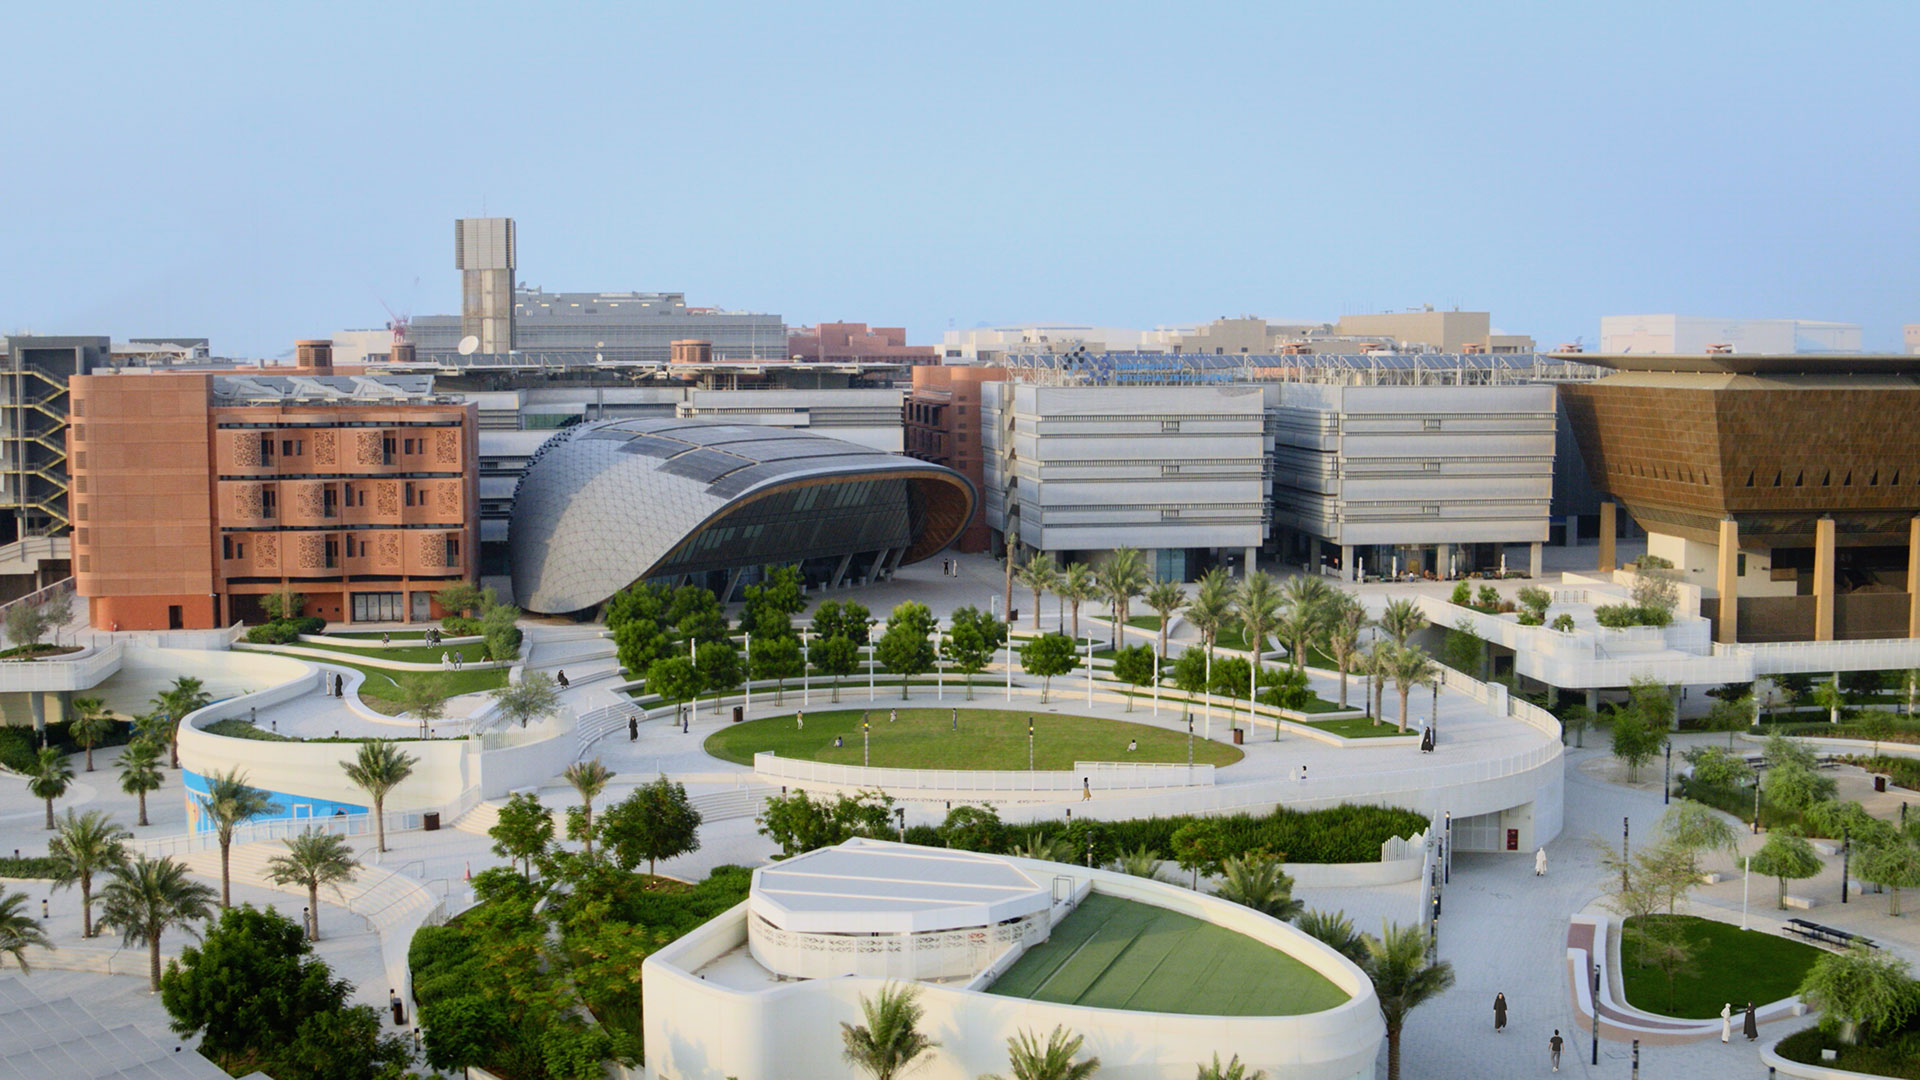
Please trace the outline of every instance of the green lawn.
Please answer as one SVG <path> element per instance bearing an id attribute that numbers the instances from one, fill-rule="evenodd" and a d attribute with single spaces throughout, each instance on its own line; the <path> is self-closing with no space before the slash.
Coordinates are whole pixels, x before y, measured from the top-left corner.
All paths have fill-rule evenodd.
<path id="1" fill-rule="evenodd" d="M 1400 735 L 1417 736 L 1419 730 L 1411 725 L 1405 733 L 1398 731 L 1392 720 L 1376 725 L 1366 716 L 1325 720 L 1307 721 L 1309 726 L 1349 739 L 1389 737 Z"/>
<path id="2" fill-rule="evenodd" d="M 352 668 L 367 676 L 359 690 L 362 701 L 375 711 L 385 715 L 396 715 L 403 710 L 393 699 L 399 695 L 394 679 L 395 675 L 413 674 L 340 661 L 328 661 L 338 666 Z M 500 688 L 506 685 L 508 668 L 492 668 L 442 672 L 438 671 L 418 673 L 439 681 L 448 697 Z"/>
<path id="3" fill-rule="evenodd" d="M 407 663 L 438 663 L 443 652 L 449 655 L 457 651 L 465 654 L 465 659 L 469 662 L 484 660 L 484 647 L 478 643 L 450 646 L 401 646 L 389 648 L 369 648 L 305 641 L 289 642 L 290 647 L 308 648 L 368 659 Z"/>
<path id="4" fill-rule="evenodd" d="M 706 739 L 705 750 L 716 757 L 749 765 L 755 752 L 771 751 L 785 757 L 851 765 L 863 762 L 861 716 L 871 711 L 871 763 L 874 767 L 979 770 L 1016 770 L 1028 768 L 1028 717 L 1035 724 L 1034 766 L 1043 770 L 1069 770 L 1076 761 L 1187 762 L 1188 740 L 1186 733 L 1106 719 L 1019 710 L 960 708 L 957 734 L 953 729 L 952 707 L 900 709 L 898 722 L 888 722 L 888 709 L 824 709 L 805 713 L 805 731 L 797 730 L 792 712 L 729 726 Z M 1194 740 L 1194 762 L 1221 766 L 1240 761 L 1242 752 L 1224 743 Z M 1128 740 L 1138 740 L 1138 751 L 1127 753 Z M 842 747 L 831 746 L 835 735 L 843 739 Z"/>
<path id="5" fill-rule="evenodd" d="M 1632 935 L 1622 937 L 1621 958 L 1626 1000 L 1634 1006 L 1655 1013 L 1685 1019 L 1716 1019 L 1723 1004 L 1733 1002 L 1737 1011 L 1747 1000 L 1761 1004 L 1792 996 L 1821 950 L 1810 945 L 1769 933 L 1741 930 L 1735 925 L 1687 916 L 1674 916 L 1683 923 L 1694 956 L 1674 981 L 1671 1002 L 1665 972 L 1640 960 L 1641 947 Z M 1629 918 L 1628 927 L 1638 925 L 1638 918 Z"/>
<path id="6" fill-rule="evenodd" d="M 384 636 L 389 636 L 394 640 L 419 640 L 424 638 L 426 632 L 422 630 L 416 631 L 355 631 L 329 630 L 325 634 L 331 637 L 379 640 Z"/>
<path id="7" fill-rule="evenodd" d="M 1237 1016 L 1284 1016 L 1316 1013 L 1347 1002 L 1348 995 L 1300 961 L 1236 932 L 1162 908 L 1094 893 L 1056 927 L 1048 941 L 1028 950 L 988 991 L 996 995 L 1092 1007 L 1178 1014 Z"/>

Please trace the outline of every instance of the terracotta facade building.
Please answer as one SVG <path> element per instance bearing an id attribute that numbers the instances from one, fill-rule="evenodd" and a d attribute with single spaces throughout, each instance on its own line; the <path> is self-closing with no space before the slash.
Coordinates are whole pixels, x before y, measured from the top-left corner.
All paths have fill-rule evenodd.
<path id="1" fill-rule="evenodd" d="M 904 448 L 908 455 L 954 469 L 972 481 L 976 491 L 986 492 L 981 424 L 981 384 L 1005 380 L 1005 368 L 949 365 L 922 365 L 913 367 L 912 388 L 903 406 Z M 976 553 L 988 550 L 990 537 L 984 514 L 984 495 L 954 545 L 959 552 Z"/>
<path id="2" fill-rule="evenodd" d="M 788 334 L 788 356 L 808 362 L 830 363 L 892 362 L 897 363 L 937 363 L 939 352 L 934 346 L 910 346 L 905 343 L 905 329 L 896 327 L 869 327 L 863 323 L 822 323 L 817 326 L 796 328 Z"/>
<path id="3" fill-rule="evenodd" d="M 285 587 L 307 598 L 303 613 L 338 622 L 423 620 L 439 616 L 430 594 L 449 583 L 475 578 L 478 530 L 476 406 L 437 399 L 427 376 L 334 377 L 317 364 L 314 375 L 181 373 L 80 376 L 71 380 L 72 422 L 69 430 L 75 579 L 95 629 L 200 629 L 263 620 L 260 597 Z"/>

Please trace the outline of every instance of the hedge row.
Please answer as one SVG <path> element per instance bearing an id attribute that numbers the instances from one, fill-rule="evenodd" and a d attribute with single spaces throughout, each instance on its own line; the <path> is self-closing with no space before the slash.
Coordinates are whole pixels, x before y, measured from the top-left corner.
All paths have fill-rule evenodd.
<path id="1" fill-rule="evenodd" d="M 328 623 L 322 618 L 309 616 L 290 619 L 277 620 L 249 628 L 246 634 L 246 641 L 257 644 L 286 644 L 295 642 L 300 635 L 313 635 L 322 633 Z"/>
<path id="2" fill-rule="evenodd" d="M 59 869 L 59 861 L 50 857 L 0 858 L 0 878 L 17 879 L 51 879 L 57 876 Z"/>
<path id="3" fill-rule="evenodd" d="M 33 729 L 25 726 L 0 726 L 0 764 L 17 772 L 27 773 L 37 768 L 39 741 Z M 48 744 L 68 754 L 81 752 L 84 748 L 72 740 L 69 734 L 69 725 L 65 720 L 47 724 Z M 132 740 L 132 724 L 116 722 L 108 734 L 95 744 L 96 750 L 123 745 Z"/>
<path id="4" fill-rule="evenodd" d="M 1344 805 L 1303 812 L 1282 807 L 1264 816 L 1241 814 L 1217 817 L 1186 815 L 1107 821 L 1084 819 L 1017 824 L 970 822 L 963 827 L 950 815 L 948 826 L 909 828 L 906 839 L 929 846 L 955 846 L 1006 854 L 1038 837 L 1071 850 L 1073 861 L 1083 861 L 1091 843 L 1094 864 L 1102 865 L 1143 846 L 1164 859 L 1174 859 L 1173 834 L 1188 824 L 1205 821 L 1216 829 L 1223 856 L 1239 856 L 1260 852 L 1281 856 L 1286 862 L 1324 864 L 1378 862 L 1382 843 L 1394 837 L 1407 837 L 1424 831 L 1430 825 L 1426 817 L 1410 810 L 1368 805 Z"/>

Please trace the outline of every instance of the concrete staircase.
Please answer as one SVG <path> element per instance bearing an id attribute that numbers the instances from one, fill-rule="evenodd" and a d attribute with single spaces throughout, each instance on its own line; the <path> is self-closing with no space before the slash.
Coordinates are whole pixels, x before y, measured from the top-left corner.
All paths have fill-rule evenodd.
<path id="1" fill-rule="evenodd" d="M 329 886 L 321 890 L 322 900 L 341 904 L 367 921 L 369 928 L 383 935 L 390 928 L 423 918 L 438 902 L 436 897 L 417 881 L 381 867 L 362 865 L 352 882 L 342 883 L 338 894 Z M 307 890 L 299 885 L 280 885 L 270 881 L 269 861 L 287 851 L 283 843 L 272 842 L 235 845 L 231 850 L 230 871 L 232 881 L 293 894 L 305 899 Z M 195 873 L 217 880 L 220 872 L 220 852 L 216 849 L 182 855 L 181 860 Z M 321 930 L 324 936 L 328 928 L 323 924 Z"/>

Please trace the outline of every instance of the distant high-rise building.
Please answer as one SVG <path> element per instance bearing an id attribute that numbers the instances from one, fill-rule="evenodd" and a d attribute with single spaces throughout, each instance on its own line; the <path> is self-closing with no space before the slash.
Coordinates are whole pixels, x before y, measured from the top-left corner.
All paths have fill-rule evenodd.
<path id="1" fill-rule="evenodd" d="M 1905 352 L 1911 355 L 1920 355 L 1920 323 L 1904 325 L 1904 342 Z"/>
<path id="2" fill-rule="evenodd" d="M 475 218 L 456 220 L 456 266 L 462 273 L 462 305 L 460 327 L 462 336 L 477 338 L 477 353 L 506 353 L 514 348 L 514 295 L 516 259 L 515 222 L 510 218 Z"/>
<path id="3" fill-rule="evenodd" d="M 1696 355 L 1721 352 L 1773 355 L 1798 354 L 1849 354 L 1862 352 L 1862 328 L 1856 324 L 1790 319 L 1742 319 L 1663 314 L 1603 316 L 1599 354 Z"/>

